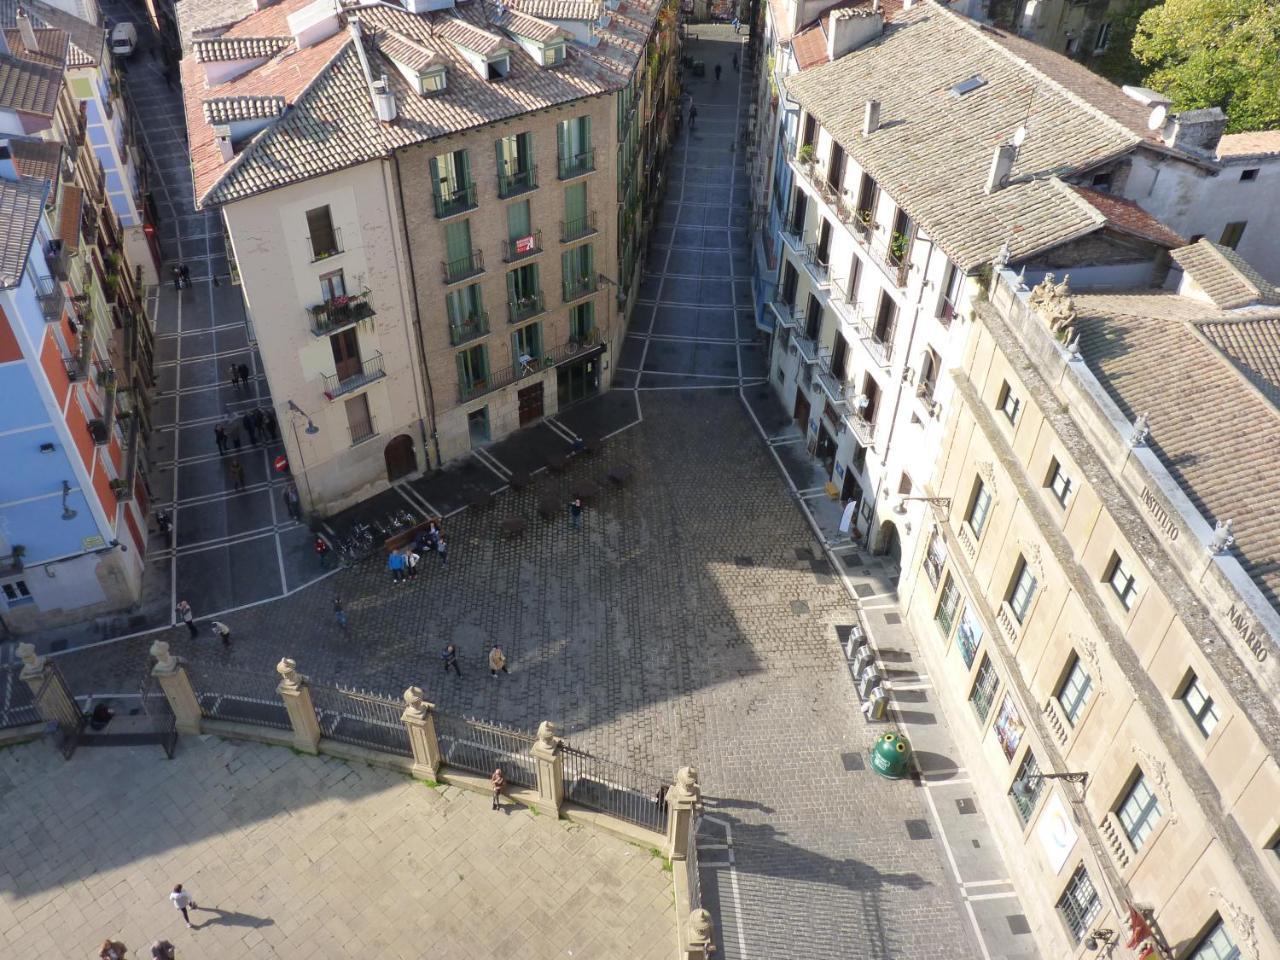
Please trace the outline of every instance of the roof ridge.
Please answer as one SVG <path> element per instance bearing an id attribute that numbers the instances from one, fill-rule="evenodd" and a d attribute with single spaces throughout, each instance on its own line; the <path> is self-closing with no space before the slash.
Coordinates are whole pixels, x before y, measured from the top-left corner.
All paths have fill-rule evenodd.
<path id="1" fill-rule="evenodd" d="M 1211 351 L 1221 366 L 1223 366 L 1263 403 L 1272 417 L 1280 424 L 1280 407 L 1248 377 L 1226 351 L 1204 334 L 1200 327 L 1205 324 L 1221 322 L 1214 318 L 1205 318 L 1201 320 L 1181 320 L 1191 331 L 1193 336 Z"/>
<path id="2" fill-rule="evenodd" d="M 1106 226 L 1110 219 L 1096 206 L 1089 201 L 1087 197 L 1080 193 L 1074 184 L 1069 184 L 1056 174 L 1051 174 L 1048 179 L 1058 189 L 1068 197 L 1072 202 L 1077 204 L 1085 210 L 1095 221 L 1098 227 Z"/>
<path id="3" fill-rule="evenodd" d="M 1269 293 L 1260 288 L 1249 275 L 1240 269 L 1239 265 L 1226 255 L 1222 247 L 1206 238 L 1202 238 L 1203 242 L 1207 244 L 1217 258 L 1235 274 L 1238 279 L 1257 295 L 1258 300 L 1265 300 Z M 1274 296 L 1274 292 L 1269 295 Z"/>
<path id="4" fill-rule="evenodd" d="M 1060 82 L 1046 74 L 1031 63 L 998 42 L 989 35 L 990 28 L 964 17 L 937 0 L 927 0 L 931 5 L 951 15 L 959 21 L 960 28 L 968 30 L 978 37 L 987 45 L 1038 78 L 1040 82 L 1051 86 L 1057 91 L 1079 106 L 1085 109 L 1133 141 L 1133 146 L 1144 142 L 1142 137 L 1112 116 Z"/>

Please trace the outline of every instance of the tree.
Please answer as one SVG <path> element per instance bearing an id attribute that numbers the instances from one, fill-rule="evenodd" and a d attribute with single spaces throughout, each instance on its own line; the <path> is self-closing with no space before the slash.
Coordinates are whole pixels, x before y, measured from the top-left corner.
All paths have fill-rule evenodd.
<path id="1" fill-rule="evenodd" d="M 1105 51 L 1092 57 L 1089 66 L 1118 85 L 1132 84 L 1137 85 L 1144 83 L 1148 70 L 1134 57 L 1132 45 L 1139 21 L 1143 13 L 1157 4 L 1160 0 L 1131 0 L 1126 7 L 1116 12 L 1111 21 L 1110 41 Z"/>
<path id="2" fill-rule="evenodd" d="M 1136 59 L 1153 69 L 1145 84 L 1171 97 L 1174 111 L 1219 106 L 1228 115 L 1230 132 L 1280 128 L 1280 4 L 1272 0 L 1168 0 L 1141 15 L 1132 46 Z"/>

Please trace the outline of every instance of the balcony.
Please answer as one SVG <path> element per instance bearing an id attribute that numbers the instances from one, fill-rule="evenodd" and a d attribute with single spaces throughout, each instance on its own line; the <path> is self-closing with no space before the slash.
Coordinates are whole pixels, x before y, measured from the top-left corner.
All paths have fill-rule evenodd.
<path id="1" fill-rule="evenodd" d="M 793 342 L 803 364 L 807 366 L 812 366 L 818 362 L 818 346 L 816 342 L 798 331 L 793 338 Z"/>
<path id="2" fill-rule="evenodd" d="M 562 284 L 563 301 L 567 303 L 580 299 L 595 292 L 598 288 L 598 277 L 595 273 L 574 278 L 564 278 Z"/>
<path id="3" fill-rule="evenodd" d="M 499 197 L 505 199 L 537 188 L 537 167 L 534 165 L 525 170 L 498 174 L 498 189 Z"/>
<path id="4" fill-rule="evenodd" d="M 48 323 L 57 322 L 61 319 L 65 304 L 65 294 L 61 284 L 50 277 L 42 277 L 36 276 L 34 282 L 36 294 L 44 320 Z"/>
<path id="5" fill-rule="evenodd" d="M 558 159 L 558 179 L 567 180 L 592 172 L 595 168 L 595 152 L 593 148 L 584 152 Z"/>
<path id="6" fill-rule="evenodd" d="M 503 241 L 503 258 L 505 263 L 512 263 L 543 252 L 541 230 L 537 230 L 527 236 Z"/>
<path id="7" fill-rule="evenodd" d="M 489 332 L 488 312 L 482 310 L 473 313 L 464 320 L 450 320 L 449 325 L 450 344 L 457 346 L 485 335 Z"/>
<path id="8" fill-rule="evenodd" d="M 306 313 L 311 330 L 315 336 L 326 336 L 339 329 L 373 317 L 375 313 L 370 297 L 370 291 L 366 289 L 359 294 L 331 298 L 323 303 L 307 308 Z"/>
<path id="9" fill-rule="evenodd" d="M 443 279 L 446 284 L 453 284 L 474 277 L 484 271 L 483 251 L 479 250 L 472 250 L 469 254 L 451 261 L 442 261 L 442 267 Z"/>
<path id="10" fill-rule="evenodd" d="M 473 209 L 478 206 L 476 187 L 474 183 L 467 183 L 458 186 L 451 190 L 442 190 L 438 193 L 433 193 L 433 200 L 435 215 L 440 219 L 449 218 Z"/>
<path id="11" fill-rule="evenodd" d="M 560 222 L 560 234 L 562 243 L 569 243 L 597 233 L 596 215 L 594 211 L 590 211 L 583 217 L 572 220 Z"/>
<path id="12" fill-rule="evenodd" d="M 958 308 L 948 300 L 944 299 L 941 305 L 941 308 L 937 318 L 939 323 L 945 328 L 949 328 L 953 319 L 957 316 Z"/>
<path id="13" fill-rule="evenodd" d="M 76 382 L 84 378 L 84 370 L 79 357 L 74 357 L 63 357 L 63 362 L 69 381 Z"/>
<path id="14" fill-rule="evenodd" d="M 312 263 L 319 262 L 343 253 L 344 249 L 341 228 L 334 227 L 328 237 L 318 237 L 314 239 L 308 234 L 307 240 L 311 255 L 310 259 Z"/>
<path id="15" fill-rule="evenodd" d="M 851 410 L 844 418 L 846 423 L 858 441 L 863 447 L 870 448 L 874 446 L 875 425 L 874 421 L 865 417 L 863 413 L 856 410 L 856 403 L 851 405 Z"/>
<path id="16" fill-rule="evenodd" d="M 543 362 L 544 368 L 559 365 L 604 349 L 604 345 L 599 343 L 599 332 L 593 328 L 583 339 L 578 340 L 572 339 L 546 352 Z"/>
<path id="17" fill-rule="evenodd" d="M 850 379 L 838 377 L 830 367 L 830 358 L 823 356 L 820 360 L 816 374 L 820 386 L 831 403 L 839 408 L 843 406 L 849 398 L 849 393 L 854 391 Z"/>
<path id="18" fill-rule="evenodd" d="M 367 419 L 353 423 L 348 424 L 349 433 L 351 440 L 351 445 L 355 446 L 377 435 L 376 424 L 371 414 Z"/>
<path id="19" fill-rule="evenodd" d="M 70 278 L 68 273 L 69 267 L 68 258 L 63 246 L 62 240 L 50 240 L 45 247 L 44 254 L 47 266 L 53 278 L 58 281 L 66 281 Z"/>
<path id="20" fill-rule="evenodd" d="M 459 402 L 465 402 L 503 388 L 513 383 L 532 372 L 536 372 L 538 364 L 536 360 L 529 368 L 517 367 L 507 367 L 495 372 L 488 376 L 474 379 L 470 382 L 462 381 L 458 382 Z"/>
<path id="21" fill-rule="evenodd" d="M 829 265 L 820 257 L 817 243 L 810 243 L 806 245 L 803 260 L 809 272 L 818 286 L 826 286 L 830 280 Z"/>
<path id="22" fill-rule="evenodd" d="M 376 353 L 371 357 L 364 361 L 356 371 L 345 375 L 338 373 L 323 376 L 325 397 L 331 400 L 360 388 L 385 376 L 382 353 Z"/>
<path id="23" fill-rule="evenodd" d="M 781 233 L 784 240 L 792 249 L 795 253 L 800 253 L 804 250 L 803 233 L 803 226 L 794 224 L 789 216 L 781 228 Z"/>
<path id="24" fill-rule="evenodd" d="M 788 329 L 799 332 L 804 318 L 802 314 L 796 311 L 793 305 L 779 301 L 771 301 L 769 305 L 775 315 L 777 327 L 781 329 Z"/>
<path id="25" fill-rule="evenodd" d="M 544 312 L 545 307 L 542 289 L 538 289 L 527 295 L 508 300 L 509 323 L 514 324 L 519 323 Z"/>

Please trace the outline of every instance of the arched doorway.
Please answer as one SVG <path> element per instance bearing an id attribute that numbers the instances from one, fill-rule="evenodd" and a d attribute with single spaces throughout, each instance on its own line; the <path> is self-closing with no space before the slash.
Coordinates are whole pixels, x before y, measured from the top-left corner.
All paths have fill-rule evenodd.
<path id="1" fill-rule="evenodd" d="M 885 520 L 881 525 L 875 543 L 873 553 L 885 557 L 891 564 L 900 568 L 901 564 L 901 543 L 896 526 L 892 520 Z"/>
<path id="2" fill-rule="evenodd" d="M 417 464 L 413 441 L 409 435 L 401 434 L 389 441 L 384 450 L 384 457 L 389 482 L 394 482 L 417 471 Z"/>

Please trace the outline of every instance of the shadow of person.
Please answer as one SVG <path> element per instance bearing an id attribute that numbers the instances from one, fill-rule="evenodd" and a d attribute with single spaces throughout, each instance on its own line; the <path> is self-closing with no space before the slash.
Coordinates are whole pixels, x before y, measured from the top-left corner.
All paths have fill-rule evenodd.
<path id="1" fill-rule="evenodd" d="M 202 906 L 197 911 L 203 914 L 214 914 L 215 916 L 203 918 L 201 922 L 192 926 L 197 929 L 219 925 L 235 927 L 244 927 L 256 929 L 274 925 L 274 920 L 267 917 L 258 917 L 250 914 L 224 910 L 217 908 Z"/>
<path id="2" fill-rule="evenodd" d="M 754 801 L 732 798 L 716 797 L 714 798 L 704 798 L 704 806 L 710 809 L 725 809 L 734 808 L 755 810 L 767 814 L 773 814 L 775 810 L 767 805 Z"/>

